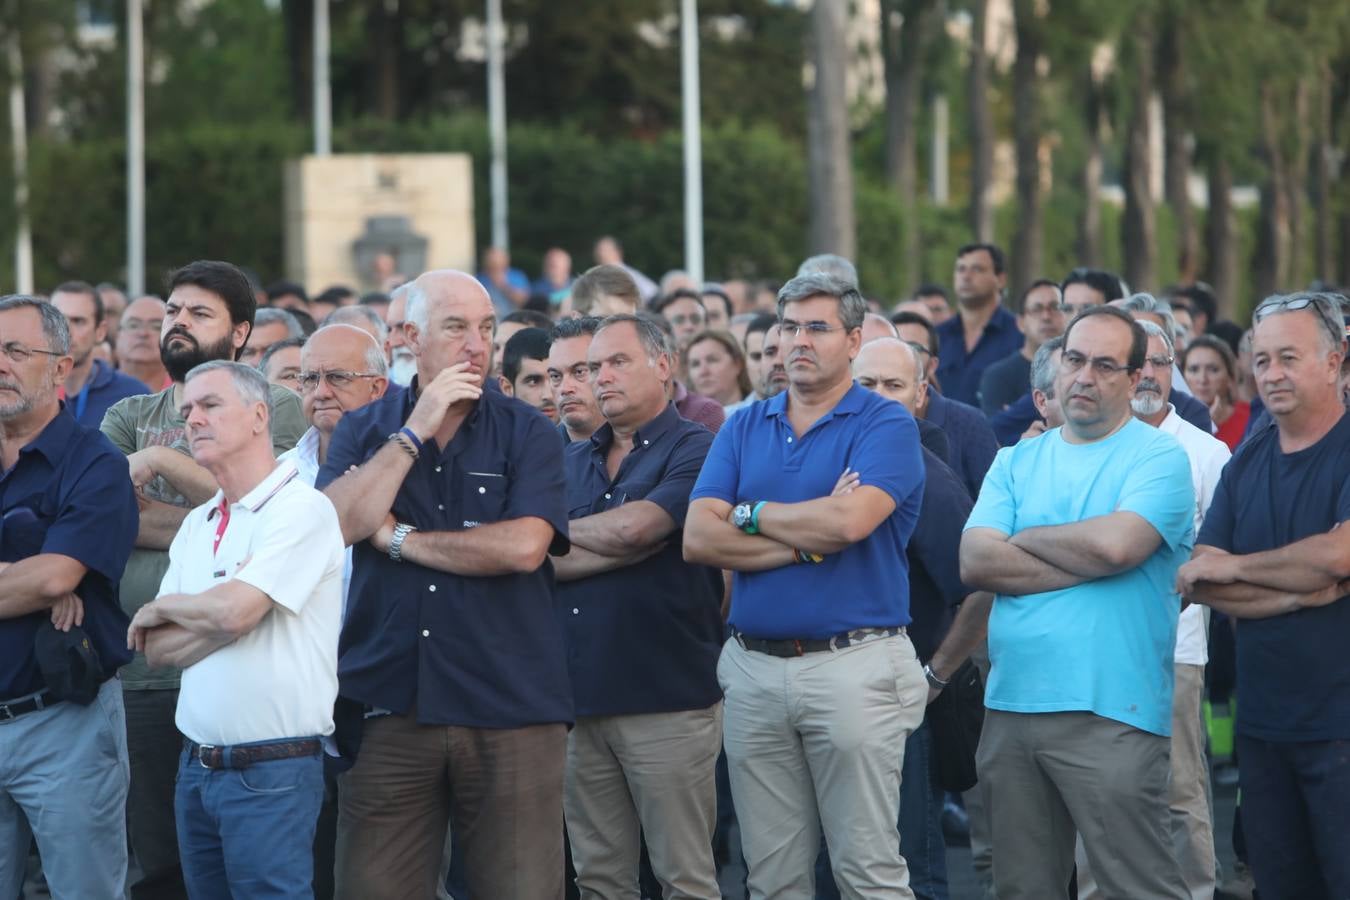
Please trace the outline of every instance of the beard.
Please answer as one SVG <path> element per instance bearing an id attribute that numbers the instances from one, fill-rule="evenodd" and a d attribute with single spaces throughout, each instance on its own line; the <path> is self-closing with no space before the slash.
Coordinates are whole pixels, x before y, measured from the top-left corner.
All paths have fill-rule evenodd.
<path id="1" fill-rule="evenodd" d="M 1144 416 L 1152 416 L 1162 411 L 1166 405 L 1166 399 L 1160 392 L 1146 391 L 1144 392 L 1137 392 L 1131 400 L 1131 409 L 1137 414 Z"/>
<path id="2" fill-rule="evenodd" d="M 160 358 L 171 379 L 176 383 L 183 383 L 188 373 L 198 365 L 209 361 L 234 359 L 234 350 L 232 342 L 232 335 L 228 333 L 217 343 L 203 346 L 192 336 L 182 331 L 174 330 L 165 336 L 160 345 Z M 170 347 L 169 342 L 173 337 L 180 337 L 187 341 L 190 346 L 184 347 L 180 346 Z"/>

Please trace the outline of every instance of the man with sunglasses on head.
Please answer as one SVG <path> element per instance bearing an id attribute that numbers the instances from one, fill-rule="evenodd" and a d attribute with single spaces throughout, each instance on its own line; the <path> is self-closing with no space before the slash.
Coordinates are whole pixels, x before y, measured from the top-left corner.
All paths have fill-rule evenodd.
<path id="1" fill-rule="evenodd" d="M 1225 468 L 1197 542 L 1195 559 L 1182 567 L 1178 586 L 1192 602 L 1204 604 L 1237 619 L 1237 752 L 1242 793 L 1242 823 L 1252 871 L 1262 899 L 1350 897 L 1350 658 L 1344 643 L 1350 627 L 1350 530 L 1342 525 L 1350 516 L 1350 419 L 1340 398 L 1339 373 L 1345 350 L 1341 296 L 1309 292 L 1269 298 L 1255 309 L 1252 354 L 1255 382 L 1273 422 L 1252 432 Z"/>
<path id="2" fill-rule="evenodd" d="M 1075 830 L 1080 833 L 1099 885 L 1110 897 L 1186 898 L 1182 877 L 1169 837 L 1168 784 L 1173 691 L 1173 656 L 1180 602 L 1172 584 L 1192 545 L 1195 501 L 1188 458 L 1175 437 L 1134 418 L 1130 406 L 1148 353 L 1145 332 L 1125 311 L 1112 307 L 1091 307 L 1069 322 L 1055 385 L 1065 425 L 998 452 L 960 542 L 963 583 L 996 594 L 987 629 L 991 672 L 985 694 L 987 711 L 976 761 L 991 823 L 997 894 L 1010 900 L 1062 896 L 1073 870 Z"/>
<path id="3" fill-rule="evenodd" d="M 732 636 L 722 650 L 717 674 L 725 695 L 724 742 L 752 897 L 811 898 L 813 865 L 824 829 L 835 879 L 846 897 L 913 898 L 897 828 L 904 741 L 921 724 L 928 687 L 906 628 L 910 622 L 906 547 L 918 518 L 924 474 L 917 426 L 906 408 L 853 383 L 850 363 L 860 350 L 866 304 L 853 283 L 820 271 L 791 279 L 778 294 L 781 346 L 789 385 L 787 391 L 735 414 L 713 442 L 691 498 L 684 534 L 685 560 L 733 571 Z"/>
<path id="4" fill-rule="evenodd" d="M 213 360 L 237 361 L 249 336 L 257 302 L 247 276 L 230 262 L 194 261 L 170 275 L 160 337 L 160 356 L 172 383 L 157 393 L 130 397 L 115 404 L 105 416 L 100 429 L 127 457 L 140 508 L 140 524 L 133 553 L 120 584 L 121 605 L 130 616 L 156 597 L 169 564 L 168 548 L 191 509 L 211 499 L 219 489 L 213 476 L 192 459 L 181 408 L 184 378 L 196 365 Z M 174 783 L 182 740 L 174 721 L 180 678 L 179 670 L 168 666 L 150 672 L 141 653 L 121 671 L 126 707 L 128 749 L 131 761 L 131 786 L 128 802 L 130 843 L 143 875 L 130 887 L 131 900 L 153 897 L 184 897 L 173 811 Z M 293 447 L 305 428 L 299 397 L 284 387 L 273 385 L 270 425 L 274 451 L 279 454 Z"/>

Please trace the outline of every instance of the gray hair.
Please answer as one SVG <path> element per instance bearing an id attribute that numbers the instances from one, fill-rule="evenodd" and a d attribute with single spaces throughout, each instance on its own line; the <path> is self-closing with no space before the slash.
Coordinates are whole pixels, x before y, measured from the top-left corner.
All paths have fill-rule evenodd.
<path id="1" fill-rule="evenodd" d="M 371 325 L 378 334 L 372 336 L 381 346 L 388 336 L 388 327 L 382 317 L 368 305 L 353 305 L 336 309 L 325 318 L 321 327 L 339 324 L 345 324 L 360 328 L 359 322 Z"/>
<path id="2" fill-rule="evenodd" d="M 1131 313 L 1151 314 L 1156 315 L 1163 319 L 1163 326 L 1169 336 L 1176 336 L 1178 326 L 1174 317 L 1169 303 L 1147 293 L 1134 293 L 1118 303 L 1120 307 Z M 1169 343 L 1174 341 L 1174 337 L 1169 337 Z"/>
<path id="3" fill-rule="evenodd" d="M 857 270 L 854 264 L 848 259 L 839 255 L 826 253 L 812 256 L 801 263 L 796 274 L 799 277 L 810 274 L 827 274 L 848 282 L 857 288 L 859 281 Z"/>
<path id="4" fill-rule="evenodd" d="M 1305 300 L 1311 305 L 1299 308 L 1314 311 L 1323 327 L 1318 331 L 1327 352 L 1337 352 L 1344 349 L 1346 337 L 1344 318 L 1346 298 L 1335 292 L 1299 291 L 1286 295 L 1272 295 L 1259 303 L 1253 312 L 1253 328 L 1269 315 L 1298 311 L 1287 308 L 1292 303 Z"/>
<path id="5" fill-rule="evenodd" d="M 673 342 L 659 326 L 648 318 L 642 316 L 629 314 L 617 314 L 603 319 L 595 332 L 597 336 L 604 330 L 612 326 L 624 323 L 631 323 L 635 329 L 650 364 L 655 365 L 659 358 L 663 356 L 674 364 Z"/>
<path id="6" fill-rule="evenodd" d="M 850 331 L 860 328 L 868 311 L 868 306 L 859 291 L 855 281 L 849 281 L 824 271 L 815 271 L 805 274 L 799 274 L 784 285 L 777 294 L 777 314 L 781 322 L 786 304 L 820 296 L 828 296 L 839 300 L 839 316 L 846 330 Z"/>
<path id="7" fill-rule="evenodd" d="M 280 351 L 293 348 L 303 348 L 307 341 L 306 337 L 288 337 L 269 346 L 259 359 L 256 369 L 266 377 L 268 365 L 273 357 Z"/>
<path id="8" fill-rule="evenodd" d="M 305 344 L 306 348 L 319 333 L 332 329 L 340 329 L 354 331 L 364 336 L 367 340 L 363 356 L 365 373 L 387 376 L 388 369 L 382 345 L 376 342 L 375 338 L 362 328 L 344 323 L 339 322 L 325 325 L 316 331 Z M 354 309 L 358 307 L 345 307 L 338 309 Z M 302 366 L 305 352 L 302 348 Z M 324 321 L 328 323 L 331 319 L 331 315 Z"/>
<path id="9" fill-rule="evenodd" d="M 224 360 L 213 360 L 198 365 L 189 371 L 184 380 L 185 385 L 197 377 L 216 370 L 225 370 L 229 373 L 233 385 L 243 402 L 247 405 L 262 403 L 266 405 L 270 422 L 273 411 L 270 385 L 260 371 L 245 364 Z"/>
<path id="10" fill-rule="evenodd" d="M 1064 342 L 1063 336 L 1057 336 L 1042 343 L 1034 355 L 1030 370 L 1030 383 L 1032 388 L 1041 392 L 1049 399 L 1054 399 L 1054 379 L 1056 367 L 1052 365 L 1051 358 L 1056 351 L 1062 350 Z"/>
<path id="11" fill-rule="evenodd" d="M 43 333 L 51 350 L 63 356 L 70 353 L 70 336 L 68 323 L 64 315 L 50 302 L 31 295 L 17 294 L 0 297 L 0 311 L 5 311 L 24 308 L 32 308 L 37 310 L 41 318 Z"/>
<path id="12" fill-rule="evenodd" d="M 254 330 L 262 326 L 279 323 L 285 326 L 287 330 L 287 338 L 299 338 L 304 337 L 304 331 L 299 321 L 288 310 L 272 307 L 265 307 L 256 311 L 253 326 Z"/>
<path id="13" fill-rule="evenodd" d="M 1143 329 L 1147 337 L 1158 337 L 1162 339 L 1166 347 L 1168 356 L 1174 356 L 1175 352 L 1175 344 L 1170 334 L 1157 324 L 1147 320 L 1139 320 L 1137 324 Z"/>
<path id="14" fill-rule="evenodd" d="M 427 329 L 429 312 L 428 311 L 428 299 L 426 290 L 414 280 L 399 288 L 406 288 L 406 305 L 404 319 L 405 323 L 413 323 L 424 335 Z M 395 295 L 391 291 L 391 298 Z"/>

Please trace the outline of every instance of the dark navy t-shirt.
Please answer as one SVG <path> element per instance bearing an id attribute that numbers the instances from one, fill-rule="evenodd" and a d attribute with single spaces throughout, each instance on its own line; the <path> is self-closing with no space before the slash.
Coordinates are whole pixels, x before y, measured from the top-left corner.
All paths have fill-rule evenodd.
<path id="1" fill-rule="evenodd" d="M 1246 736 L 1273 741 L 1350 740 L 1350 597 L 1344 597 L 1332 604 L 1263 619 L 1237 620 L 1237 730 Z M 1196 543 L 1243 555 L 1273 549 L 1329 530 L 1350 518 L 1350 415 L 1346 415 L 1316 445 L 1287 455 L 1280 450 L 1278 428 L 1269 427 L 1251 436 L 1238 449 L 1225 468 Z"/>

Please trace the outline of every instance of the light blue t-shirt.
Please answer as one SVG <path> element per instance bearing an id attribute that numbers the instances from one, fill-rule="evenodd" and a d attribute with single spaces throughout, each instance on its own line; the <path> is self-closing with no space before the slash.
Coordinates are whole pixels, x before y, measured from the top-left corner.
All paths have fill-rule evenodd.
<path id="1" fill-rule="evenodd" d="M 1190 556 L 1194 539 L 1192 522 L 1195 502 L 1188 457 L 1174 437 L 1133 418 L 1112 437 L 1090 444 L 1068 444 L 1058 428 L 998 452 L 965 528 L 988 527 L 1012 536 L 1030 527 L 1061 525 L 1125 510 L 1139 514 L 1159 532 L 1163 541 L 1142 566 L 1066 589 L 1022 596 L 997 595 L 989 621 L 989 650 L 992 667 L 985 702 L 990 709 L 1025 713 L 1088 711 L 1158 735 L 1170 736 L 1173 687 L 1173 657 L 1180 601 L 1174 590 L 1176 571 Z"/>

